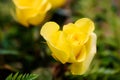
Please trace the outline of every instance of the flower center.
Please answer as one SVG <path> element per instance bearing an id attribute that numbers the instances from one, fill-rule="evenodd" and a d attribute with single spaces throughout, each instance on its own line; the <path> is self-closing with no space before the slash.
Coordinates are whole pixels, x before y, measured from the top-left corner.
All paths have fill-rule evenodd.
<path id="1" fill-rule="evenodd" d="M 73 34 L 72 34 L 69 40 L 70 40 L 70 42 L 74 45 L 79 45 L 80 43 L 81 38 L 80 40 L 80 34 L 79 33 L 75 33 Z"/>

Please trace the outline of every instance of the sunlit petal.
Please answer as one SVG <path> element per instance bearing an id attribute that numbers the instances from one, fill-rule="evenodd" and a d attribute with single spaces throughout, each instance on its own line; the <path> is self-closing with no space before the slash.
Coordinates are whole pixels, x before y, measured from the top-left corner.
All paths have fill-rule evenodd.
<path id="1" fill-rule="evenodd" d="M 76 27 L 73 23 L 69 23 L 69 24 L 63 26 L 63 31 L 68 35 L 73 33 L 74 32 L 78 32 L 79 30 L 80 29 Z"/>
<path id="2" fill-rule="evenodd" d="M 84 33 L 88 33 L 86 34 L 93 32 L 94 28 L 94 23 L 89 19 L 87 18 L 83 18 L 78 20 L 75 22 L 75 24 L 78 28 L 79 26 L 80 31 Z"/>
<path id="3" fill-rule="evenodd" d="M 40 32 L 40 33 L 48 42 L 50 39 L 51 35 L 58 31 L 59 29 L 59 25 L 57 23 L 53 22 L 46 22 L 48 23 L 44 24 Z"/>

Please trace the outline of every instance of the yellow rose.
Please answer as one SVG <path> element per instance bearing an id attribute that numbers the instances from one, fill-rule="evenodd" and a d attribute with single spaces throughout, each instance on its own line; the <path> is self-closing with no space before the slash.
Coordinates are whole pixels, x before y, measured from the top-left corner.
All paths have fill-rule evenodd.
<path id="1" fill-rule="evenodd" d="M 96 52 L 96 34 L 92 31 L 94 31 L 94 24 L 90 19 L 86 18 L 83 18 L 78 20 L 73 24 L 74 23 L 70 23 L 68 24 L 63 26 L 63 30 L 59 30 L 59 25 L 54 22 L 47 22 L 42 28 L 40 32 L 40 33 L 44 38 L 47 42 L 48 45 L 52 52 L 52 56 L 57 60 L 58 60 L 64 64 L 65 63 L 72 63 L 70 67 L 72 74 L 80 75 L 85 73 L 89 67 L 90 64 Z"/>
<path id="2" fill-rule="evenodd" d="M 14 3 L 16 7 L 16 17 L 18 22 L 27 27 L 30 25 L 28 24 L 37 25 L 41 22 L 42 22 L 47 12 L 51 7 L 51 4 L 46 0 L 13 0 Z"/>
<path id="3" fill-rule="evenodd" d="M 66 0 L 47 0 L 52 4 L 52 8 L 56 8 L 60 7 L 65 4 Z"/>

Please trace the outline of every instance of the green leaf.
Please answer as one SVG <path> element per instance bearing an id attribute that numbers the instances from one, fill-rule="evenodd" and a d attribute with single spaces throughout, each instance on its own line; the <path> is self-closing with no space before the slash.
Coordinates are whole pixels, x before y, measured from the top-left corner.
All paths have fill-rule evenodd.
<path id="1" fill-rule="evenodd" d="M 19 74 L 18 72 L 14 75 L 10 74 L 5 80 L 36 80 L 38 76 L 39 75 L 33 74 Z"/>
<path id="2" fill-rule="evenodd" d="M 22 74 L 20 74 L 17 79 L 17 80 L 21 80 L 22 76 Z"/>
<path id="3" fill-rule="evenodd" d="M 19 73 L 18 72 L 13 76 L 13 80 L 15 80 Z"/>
<path id="4" fill-rule="evenodd" d="M 5 79 L 7 80 L 11 80 L 12 76 L 12 74 L 11 74 Z"/>

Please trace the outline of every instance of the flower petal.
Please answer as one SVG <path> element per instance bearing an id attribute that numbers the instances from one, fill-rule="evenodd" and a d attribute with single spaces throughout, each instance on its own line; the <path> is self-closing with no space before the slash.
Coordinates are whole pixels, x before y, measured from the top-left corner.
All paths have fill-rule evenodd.
<path id="1" fill-rule="evenodd" d="M 73 49 L 71 54 L 70 55 L 69 61 L 70 63 L 81 62 L 85 60 L 86 58 L 86 50 L 85 46 L 82 46 L 82 49 L 81 46 L 76 46 L 75 48 L 71 48 Z"/>
<path id="2" fill-rule="evenodd" d="M 86 44 L 87 53 L 86 58 L 83 62 L 74 63 L 72 64 L 70 69 L 71 69 L 72 74 L 78 75 L 82 75 L 83 74 L 87 71 L 92 60 L 96 52 L 96 41 L 97 37 L 96 39 L 96 34 L 92 33 L 89 40 Z"/>
<path id="3" fill-rule="evenodd" d="M 57 23 L 53 22 L 46 22 L 48 23 L 44 24 L 40 32 L 40 33 L 44 38 L 45 40 L 50 41 L 52 35 L 58 31 L 59 29 L 59 25 Z"/>
<path id="4" fill-rule="evenodd" d="M 77 43 L 78 45 L 83 45 L 84 43 L 86 43 L 87 40 L 88 40 L 89 36 L 90 33 L 88 34 L 89 33 L 84 30 L 83 32 L 82 29 L 80 29 L 80 27 L 78 27 L 78 25 L 81 26 L 83 23 L 82 24 L 77 24 L 77 25 L 76 24 L 70 23 L 69 24 L 63 26 L 63 30 L 66 33 L 66 35 L 68 35 L 68 39 L 69 39 L 69 41 L 71 41 L 70 43 L 74 44 L 74 43 L 76 44 Z M 84 19 L 84 18 L 83 18 Z M 80 20 L 81 20 L 81 19 Z M 79 20 L 78 20 L 79 21 Z M 79 23 L 80 23 L 80 22 Z M 84 28 L 84 27 L 83 27 Z"/>
<path id="5" fill-rule="evenodd" d="M 76 56 L 76 60 L 77 62 L 81 62 L 85 60 L 86 58 L 86 47 L 84 46 L 83 45 L 80 51 Z"/>
<path id="6" fill-rule="evenodd" d="M 77 20 L 75 23 L 75 25 L 81 30 L 79 31 L 87 34 L 91 34 L 92 31 L 93 33 L 94 28 L 94 24 L 90 19 L 86 18 L 84 18 Z"/>
<path id="7" fill-rule="evenodd" d="M 16 16 L 19 22 L 25 26 L 28 26 L 29 22 L 33 24 L 33 25 L 37 24 L 43 20 L 45 16 L 45 14 L 36 14 L 39 13 L 35 10 L 29 9 L 22 9 L 16 8 Z M 28 20 L 29 20 L 29 21 L 28 22 Z M 33 22 L 32 23 L 32 21 L 33 21 Z"/>
<path id="8" fill-rule="evenodd" d="M 80 29 L 76 27 L 73 23 L 69 23 L 69 24 L 63 26 L 63 31 L 68 35 L 72 34 L 74 32 L 78 32 L 79 30 Z"/>
<path id="9" fill-rule="evenodd" d="M 27 21 L 27 18 L 25 17 L 25 13 L 24 15 L 17 7 L 16 9 L 16 13 L 17 21 L 23 25 L 27 27 L 29 25 Z"/>
<path id="10" fill-rule="evenodd" d="M 74 75 L 82 75 L 84 70 L 84 68 L 82 62 L 78 62 L 76 63 L 72 63 L 70 66 L 71 73 Z"/>
<path id="11" fill-rule="evenodd" d="M 38 5 L 38 11 L 39 11 L 39 13 L 46 13 L 46 12 L 51 9 L 51 4 L 49 2 L 47 2 L 47 0 L 44 0 L 44 2 L 41 3 L 41 5 L 40 4 Z M 46 1 L 46 2 L 45 1 Z M 36 8 L 36 7 L 35 8 Z"/>
<path id="12" fill-rule="evenodd" d="M 44 20 L 45 16 L 45 14 L 39 14 L 35 16 L 30 18 L 26 21 L 29 21 L 27 22 L 33 25 L 37 25 Z"/>
<path id="13" fill-rule="evenodd" d="M 21 13 L 22 14 L 25 16 L 20 16 L 23 18 L 24 17 L 28 18 L 36 16 L 39 14 L 39 10 L 34 9 L 32 8 L 22 9 L 18 8 L 18 9 Z"/>
<path id="14" fill-rule="evenodd" d="M 49 43 L 51 43 L 52 46 L 53 44 L 53 48 L 57 48 L 55 49 L 61 51 L 59 55 L 58 52 L 56 52 L 52 51 L 55 58 L 56 57 L 60 62 L 65 63 L 67 62 L 70 55 L 70 53 L 69 55 L 70 51 L 69 44 L 68 44 L 65 36 L 63 32 L 61 31 L 59 31 L 57 32 L 52 35 Z M 51 50 L 52 50 L 52 49 L 51 48 Z M 64 56 L 64 57 L 63 58 L 63 56 Z"/>
<path id="15" fill-rule="evenodd" d="M 69 57 L 69 50 L 70 52 L 68 45 L 67 41 L 66 41 L 64 33 L 61 31 L 57 31 L 59 30 L 59 26 L 55 23 L 53 22 L 49 22 L 45 24 L 42 28 L 40 34 L 44 37 L 48 44 L 48 45 L 50 48 L 53 54 L 56 59 L 63 63 L 66 63 L 68 61 Z"/>
<path id="16" fill-rule="evenodd" d="M 34 0 L 13 0 L 14 3 L 17 7 L 22 8 L 28 8 L 32 6 L 34 5 L 32 4 L 36 1 Z"/>
<path id="17" fill-rule="evenodd" d="M 60 50 L 50 43 L 48 41 L 47 43 L 52 52 L 52 56 L 56 59 L 63 63 L 63 64 L 67 62 L 69 57 L 69 53 L 67 54 L 61 50 Z"/>

